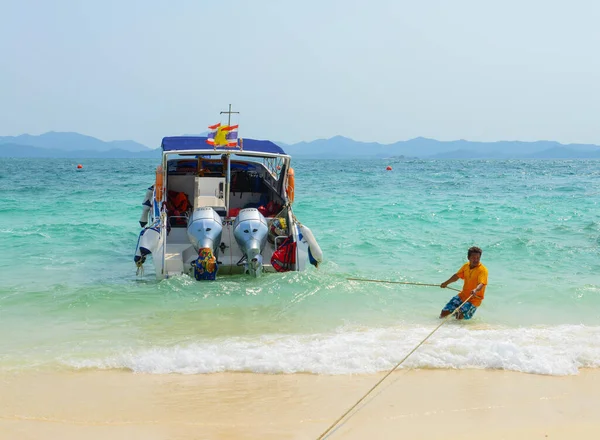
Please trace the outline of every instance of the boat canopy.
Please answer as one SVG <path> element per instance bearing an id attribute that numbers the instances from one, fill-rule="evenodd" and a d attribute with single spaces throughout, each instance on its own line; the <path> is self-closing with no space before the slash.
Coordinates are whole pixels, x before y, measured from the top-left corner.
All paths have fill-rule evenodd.
<path id="1" fill-rule="evenodd" d="M 193 136 L 178 136 L 174 137 L 167 137 L 163 138 L 161 146 L 163 152 L 174 151 L 182 151 L 213 150 L 213 147 L 206 143 L 207 137 Z M 243 151 L 259 153 L 279 154 L 286 155 L 283 149 L 271 141 L 265 140 L 260 140 L 243 138 Z M 240 152 L 239 148 L 235 147 L 217 147 L 216 151 L 223 151 Z"/>

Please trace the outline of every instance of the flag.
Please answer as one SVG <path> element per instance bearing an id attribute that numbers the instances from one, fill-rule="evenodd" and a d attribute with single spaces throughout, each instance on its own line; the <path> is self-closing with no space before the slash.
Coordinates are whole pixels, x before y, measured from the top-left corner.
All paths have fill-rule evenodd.
<path id="1" fill-rule="evenodd" d="M 216 147 L 219 146 L 226 146 L 233 147 L 237 146 L 237 133 L 238 125 L 231 126 L 227 125 L 223 126 L 219 123 L 208 127 L 210 131 L 207 138 L 206 143 L 207 143 Z"/>
<path id="2" fill-rule="evenodd" d="M 233 125 L 235 126 L 229 126 L 226 134 L 227 146 L 230 147 L 236 147 L 238 143 L 237 141 L 238 135 L 237 128 L 238 130 L 238 125 Z"/>
<path id="3" fill-rule="evenodd" d="M 222 124 L 218 123 L 208 127 L 209 131 L 206 142 L 207 143 L 214 146 L 215 144 L 214 140 L 221 125 Z"/>

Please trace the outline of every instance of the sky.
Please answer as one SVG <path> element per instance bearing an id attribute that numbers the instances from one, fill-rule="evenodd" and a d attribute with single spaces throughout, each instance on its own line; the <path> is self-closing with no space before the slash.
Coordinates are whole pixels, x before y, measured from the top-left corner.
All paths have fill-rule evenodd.
<path id="1" fill-rule="evenodd" d="M 233 121 L 240 124 L 239 136 L 293 143 L 340 135 L 361 141 L 391 143 L 421 136 L 441 140 L 552 140 L 564 143 L 600 143 L 600 1 L 508 0 L 499 1 L 469 0 L 270 1 L 138 0 L 0 0 L 0 136 L 35 135 L 50 131 L 74 131 L 107 141 L 131 139 L 156 149 L 164 136 L 203 133 L 208 125 L 223 121 L 220 112 L 231 106 L 241 114 Z"/>

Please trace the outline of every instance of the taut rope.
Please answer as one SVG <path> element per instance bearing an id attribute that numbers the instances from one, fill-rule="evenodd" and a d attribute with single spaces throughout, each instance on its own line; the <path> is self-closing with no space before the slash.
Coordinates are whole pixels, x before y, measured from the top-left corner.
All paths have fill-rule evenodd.
<path id="1" fill-rule="evenodd" d="M 357 281 L 370 282 L 374 282 L 394 284 L 403 284 L 410 285 L 425 286 L 440 287 L 440 285 L 438 284 L 431 284 L 411 282 L 390 281 L 382 280 L 365 279 L 357 278 L 347 278 L 347 280 Z M 445 288 L 459 292 L 461 291 L 461 290 L 450 287 Z"/>
<path id="2" fill-rule="evenodd" d="M 449 317 L 454 315 L 459 309 L 473 297 L 473 294 L 472 294 L 450 314 L 446 316 L 438 326 L 432 331 L 400 361 L 381 379 L 362 397 L 331 425 L 316 439 L 321 440 L 342 420 L 355 408 L 376 388 L 393 372 L 410 356 L 424 343 L 444 324 L 446 323 Z"/>

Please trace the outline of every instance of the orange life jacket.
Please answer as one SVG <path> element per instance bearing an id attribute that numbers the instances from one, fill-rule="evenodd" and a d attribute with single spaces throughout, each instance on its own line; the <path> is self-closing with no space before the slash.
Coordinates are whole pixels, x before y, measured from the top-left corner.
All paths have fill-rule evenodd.
<path id="1" fill-rule="evenodd" d="M 170 210 L 176 210 L 181 213 L 187 211 L 189 207 L 189 203 L 186 194 L 182 192 L 169 191 L 169 206 Z"/>

